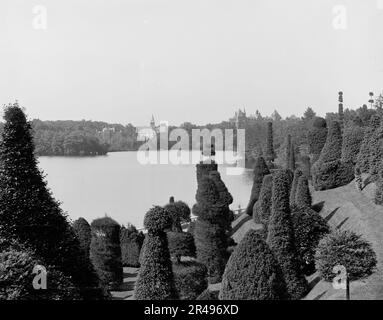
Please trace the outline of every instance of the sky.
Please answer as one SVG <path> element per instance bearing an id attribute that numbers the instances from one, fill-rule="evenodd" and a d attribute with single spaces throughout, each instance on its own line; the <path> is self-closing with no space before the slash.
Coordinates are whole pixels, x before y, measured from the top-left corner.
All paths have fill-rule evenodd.
<path id="1" fill-rule="evenodd" d="M 383 92 L 383 0 L 141 0 L 0 0 L 0 101 L 2 105 L 17 100 L 26 110 L 29 117 L 45 120 L 94 120 L 146 126 L 153 114 L 156 121 L 166 121 L 175 126 L 187 121 L 198 124 L 214 123 L 229 119 L 238 108 L 245 108 L 248 115 L 258 110 L 264 115 L 270 115 L 275 108 L 284 117 L 293 114 L 300 116 L 309 105 L 320 115 L 337 110 L 337 92 L 343 90 L 345 107 L 356 108 L 367 102 L 369 92 Z"/>

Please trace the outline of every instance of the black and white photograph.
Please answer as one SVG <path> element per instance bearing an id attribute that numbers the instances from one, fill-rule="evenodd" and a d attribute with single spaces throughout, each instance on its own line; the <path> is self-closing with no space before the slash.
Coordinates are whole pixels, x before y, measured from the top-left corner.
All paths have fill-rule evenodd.
<path id="1" fill-rule="evenodd" d="M 244 314 L 243 300 L 272 300 L 289 304 L 293 300 L 383 300 L 383 0 L 23 0 L 0 0 L 0 305 L 13 301 L 51 304 L 55 301 L 95 301 L 139 306 L 139 316 L 196 317 Z"/>

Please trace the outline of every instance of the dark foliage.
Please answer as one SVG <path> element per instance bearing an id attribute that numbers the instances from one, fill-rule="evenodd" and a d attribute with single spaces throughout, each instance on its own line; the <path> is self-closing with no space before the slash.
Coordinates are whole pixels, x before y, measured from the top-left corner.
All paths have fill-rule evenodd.
<path id="1" fill-rule="evenodd" d="M 79 300 L 81 297 L 78 288 L 73 284 L 69 278 L 52 266 L 48 266 L 45 262 L 36 257 L 35 253 L 31 250 L 13 240 L 7 240 L 0 237 L 0 282 L 2 285 L 0 288 L 0 300 Z M 35 290 L 32 284 L 37 274 L 33 272 L 35 267 L 39 265 L 42 266 L 47 270 L 46 279 L 46 289 L 42 290 Z M 37 273 L 41 274 L 41 270 Z"/>
<path id="2" fill-rule="evenodd" d="M 326 141 L 327 133 L 327 129 L 326 120 L 322 118 L 318 117 L 315 117 L 313 121 L 312 127 L 310 129 L 308 135 L 309 153 L 314 155 L 318 155 L 321 153 L 322 149 L 323 148 Z"/>
<path id="3" fill-rule="evenodd" d="M 88 222 L 84 218 L 80 217 L 80 218 L 73 222 L 72 226 L 75 233 L 80 243 L 82 249 L 86 256 L 89 256 L 90 245 L 91 239 L 91 228 Z"/>
<path id="4" fill-rule="evenodd" d="M 264 176 L 263 180 L 259 198 L 254 207 L 254 214 L 253 218 L 256 223 L 260 223 L 264 225 L 265 229 L 267 229 L 268 224 L 271 212 L 271 208 L 272 186 L 272 179 L 273 179 L 271 174 Z"/>
<path id="5" fill-rule="evenodd" d="M 218 300 L 219 291 L 212 291 L 208 289 L 206 289 L 198 296 L 196 300 Z"/>
<path id="6" fill-rule="evenodd" d="M 122 227 L 120 233 L 121 257 L 123 266 L 132 267 L 139 267 L 139 258 L 144 239 L 145 237 L 143 233 L 138 231 L 133 225 L 128 225 L 127 228 Z"/>
<path id="7" fill-rule="evenodd" d="M 253 214 L 253 208 L 259 197 L 260 191 L 261 189 L 264 176 L 270 174 L 270 172 L 265 161 L 263 157 L 258 157 L 255 162 L 253 173 L 253 184 L 251 192 L 250 199 L 248 205 L 246 209 L 246 213 L 250 216 L 254 215 Z"/>
<path id="8" fill-rule="evenodd" d="M 73 282 L 80 290 L 81 297 L 85 299 L 102 298 L 102 294 L 97 277 L 88 258 L 84 255 L 79 242 L 74 231 L 63 212 L 60 208 L 58 202 L 54 200 L 38 167 L 34 152 L 34 146 L 31 133 L 31 127 L 22 109 L 15 103 L 6 107 L 4 111 L 5 122 L 0 143 L 0 235 L 8 239 L 14 239 L 35 251 L 36 255 L 49 265 L 61 272 Z"/>
<path id="9" fill-rule="evenodd" d="M 180 300 L 195 300 L 203 291 L 207 289 L 208 285 L 207 278 L 207 271 L 206 267 L 202 264 L 195 261 L 188 261 L 177 264 L 173 264 L 173 272 L 174 276 L 175 284 Z"/>
<path id="10" fill-rule="evenodd" d="M 273 123 L 268 121 L 267 126 L 266 147 L 265 157 L 267 162 L 271 164 L 274 160 L 276 155 L 275 156 L 273 137 Z"/>
<path id="11" fill-rule="evenodd" d="M 135 288 L 135 298 L 138 300 L 167 300 L 176 299 L 177 296 L 168 246 L 166 231 L 171 228 L 172 223 L 172 219 L 168 211 L 158 206 L 154 206 L 145 214 L 144 225 L 148 232 L 145 238 L 141 260 L 141 266 Z"/>
<path id="12" fill-rule="evenodd" d="M 267 242 L 275 256 L 282 269 L 286 283 L 288 293 L 291 299 L 300 299 L 305 295 L 308 289 L 307 283 L 304 277 L 300 272 L 299 263 L 299 257 L 295 246 L 294 233 L 290 214 L 289 195 L 289 177 L 286 170 L 280 170 L 274 174 L 273 178 L 272 197 L 272 208 L 268 228 Z"/>
<path id="13" fill-rule="evenodd" d="M 187 257 L 196 257 L 196 249 L 194 241 L 194 238 L 192 234 L 188 232 L 172 232 L 167 233 L 170 255 L 175 258 L 177 262 L 180 262 L 182 256 Z"/>
<path id="14" fill-rule="evenodd" d="M 292 213 L 292 222 L 296 247 L 299 257 L 301 271 L 307 274 L 311 274 L 315 269 L 315 251 L 321 238 L 330 231 L 329 227 L 324 219 L 320 215 L 310 208 L 306 207 L 298 210 Z"/>
<path id="15" fill-rule="evenodd" d="M 322 277 L 328 281 L 332 281 L 336 275 L 333 271 L 334 267 L 339 265 L 345 267 L 349 275 L 349 280 L 355 280 L 364 278 L 372 274 L 376 266 L 377 262 L 376 255 L 371 246 L 371 244 L 363 239 L 358 235 L 351 231 L 340 231 L 338 230 L 326 236 L 320 241 L 315 255 L 316 267 Z"/>
<path id="16" fill-rule="evenodd" d="M 342 152 L 341 161 L 345 163 L 350 163 L 354 165 L 357 161 L 357 157 L 362 143 L 364 132 L 363 128 L 358 126 L 352 125 L 354 126 L 349 126 L 345 128 L 343 135 Z"/>
<path id="17" fill-rule="evenodd" d="M 323 148 L 318 161 L 314 164 L 312 173 L 313 177 L 313 185 L 316 190 L 324 190 L 338 187 L 350 183 L 354 178 L 354 171 L 352 163 L 345 163 L 341 162 L 342 135 L 340 125 L 336 120 L 331 123 L 325 146 Z"/>
<path id="18" fill-rule="evenodd" d="M 312 204 L 312 199 L 307 178 L 304 176 L 300 176 L 302 177 L 299 177 L 295 196 L 295 200 L 294 204 L 296 208 L 310 208 Z"/>
<path id="19" fill-rule="evenodd" d="M 295 200 L 298 183 L 299 178 L 303 175 L 303 173 L 300 169 L 296 169 L 294 172 L 293 180 L 290 192 L 290 198 L 289 196 L 290 206 L 293 208 L 295 205 Z"/>
<path id="20" fill-rule="evenodd" d="M 112 288 L 117 288 L 122 283 L 123 275 L 120 241 L 120 225 L 112 219 L 108 217 L 96 219 L 91 223 L 92 235 L 90 249 L 90 258 L 101 281 L 105 287 Z"/>
<path id="21" fill-rule="evenodd" d="M 179 232 L 183 231 L 182 230 L 182 224 L 190 222 L 190 219 L 191 211 L 189 207 L 185 202 L 181 201 L 177 201 L 175 202 L 171 202 L 164 206 L 164 209 L 168 211 L 170 213 L 172 220 L 172 231 Z"/>
<path id="22" fill-rule="evenodd" d="M 271 250 L 259 234 L 254 230 L 250 230 L 235 249 L 228 262 L 223 277 L 221 290 L 219 296 L 220 300 L 279 300 L 287 297 L 286 287 L 281 269 Z"/>

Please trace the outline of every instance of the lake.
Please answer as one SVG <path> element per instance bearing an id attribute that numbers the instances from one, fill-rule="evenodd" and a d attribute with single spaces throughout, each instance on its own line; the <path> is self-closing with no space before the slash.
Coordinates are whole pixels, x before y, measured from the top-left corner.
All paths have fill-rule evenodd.
<path id="1" fill-rule="evenodd" d="M 143 225 L 143 219 L 146 212 L 154 205 L 165 205 L 168 201 L 170 196 L 174 196 L 176 200 L 185 201 L 191 208 L 194 203 L 197 185 L 195 164 L 149 164 L 143 165 L 138 160 L 136 151 L 130 152 L 114 152 L 105 156 L 89 157 L 39 157 L 39 166 L 44 171 L 48 184 L 55 198 L 61 202 L 61 206 L 68 214 L 72 221 L 82 216 L 90 223 L 93 219 L 104 216 L 106 214 L 122 224 L 131 223 L 140 229 Z M 250 194 L 252 182 L 252 170 L 246 170 L 240 175 L 231 175 L 226 172 L 229 165 L 220 164 L 219 169 L 222 178 L 234 199 L 231 209 L 238 209 L 239 204 L 242 208 L 246 207 Z"/>

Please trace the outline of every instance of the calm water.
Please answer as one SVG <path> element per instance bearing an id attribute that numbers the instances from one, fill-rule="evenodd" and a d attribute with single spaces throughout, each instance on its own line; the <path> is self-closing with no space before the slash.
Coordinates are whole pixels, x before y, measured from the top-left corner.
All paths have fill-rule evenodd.
<path id="1" fill-rule="evenodd" d="M 144 215 L 152 205 L 163 205 L 167 203 L 170 196 L 174 196 L 176 200 L 183 200 L 191 206 L 195 203 L 196 183 L 196 169 L 194 164 L 185 165 L 163 164 L 152 165 L 154 164 L 143 165 L 138 162 L 136 152 L 118 152 L 98 157 L 39 157 L 40 165 L 47 177 L 48 185 L 51 189 L 56 199 L 62 203 L 62 207 L 73 221 L 79 217 L 84 217 L 90 222 L 94 219 L 108 214 L 121 224 L 132 223 L 138 227 L 142 227 Z M 251 171 L 247 170 L 241 175 L 226 175 L 226 165 L 218 165 L 223 180 L 234 198 L 231 208 L 236 210 L 240 206 L 245 207 L 249 198 L 252 182 Z"/>

